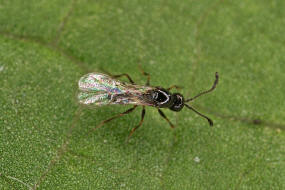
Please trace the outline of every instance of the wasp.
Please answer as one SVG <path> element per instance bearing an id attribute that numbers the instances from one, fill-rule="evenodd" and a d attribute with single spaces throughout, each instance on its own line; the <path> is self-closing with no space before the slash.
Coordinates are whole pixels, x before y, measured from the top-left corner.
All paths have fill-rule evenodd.
<path id="1" fill-rule="evenodd" d="M 156 108 L 158 112 L 169 124 L 173 128 L 175 127 L 160 108 L 167 108 L 173 111 L 178 112 L 182 110 L 184 106 L 207 120 L 210 126 L 213 126 L 213 121 L 208 117 L 195 109 L 187 103 L 192 101 L 201 96 L 214 90 L 218 83 L 219 76 L 217 72 L 215 74 L 215 80 L 212 86 L 209 90 L 204 91 L 193 97 L 186 100 L 183 95 L 179 93 L 173 93 L 169 92 L 174 88 L 180 90 L 180 86 L 174 85 L 168 88 L 154 87 L 150 85 L 150 75 L 142 70 L 143 75 L 147 76 L 147 80 L 146 85 L 137 85 L 128 74 L 113 75 L 109 73 L 105 74 L 93 72 L 94 73 L 89 73 L 81 77 L 78 83 L 79 88 L 78 99 L 79 103 L 85 105 L 103 106 L 106 105 L 133 105 L 133 107 L 123 112 L 101 122 L 95 129 L 99 128 L 106 123 L 112 120 L 130 113 L 135 110 L 138 106 L 142 106 L 141 119 L 138 125 L 131 130 L 129 137 L 142 125 L 145 115 L 145 106 L 150 106 Z M 126 77 L 130 83 L 125 83 L 116 79 L 122 77 Z"/>

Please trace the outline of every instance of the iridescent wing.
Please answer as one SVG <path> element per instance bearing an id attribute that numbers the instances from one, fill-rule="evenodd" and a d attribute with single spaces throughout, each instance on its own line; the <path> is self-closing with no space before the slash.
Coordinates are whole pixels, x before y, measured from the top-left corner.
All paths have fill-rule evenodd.
<path id="1" fill-rule="evenodd" d="M 150 96 L 150 91 L 154 89 L 153 87 L 142 86 L 129 84 L 116 80 L 107 75 L 99 73 L 89 73 L 80 78 L 78 84 L 80 93 L 79 91 L 78 97 L 79 103 L 87 105 L 94 105 L 101 106 L 99 105 L 120 104 L 130 104 L 143 105 L 147 105 L 151 106 L 152 104 Z"/>

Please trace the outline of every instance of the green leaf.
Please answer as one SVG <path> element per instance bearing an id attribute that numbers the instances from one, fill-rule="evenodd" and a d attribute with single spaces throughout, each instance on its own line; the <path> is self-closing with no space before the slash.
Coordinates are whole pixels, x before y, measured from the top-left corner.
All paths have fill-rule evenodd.
<path id="1" fill-rule="evenodd" d="M 15 0 L 7 1 L 0 0 L 0 139 L 0 189 L 214 189 L 285 189 L 285 110 L 285 74 L 284 1 L 216 1 L 205 0 L 201 1 L 168 0 L 146 1 L 131 0 L 119 1 L 93 1 L 89 0 L 57 1 L 32 0 L 26 1 Z M 174 84 L 185 87 L 180 91 L 187 99 L 212 86 L 215 72 L 219 72 L 220 80 L 216 90 L 196 100 L 190 104 L 214 120 L 214 128 L 209 127 L 207 121 L 186 108 L 176 113 L 164 109 L 164 112 L 177 128 L 171 129 L 168 124 L 157 112 L 155 108 L 147 107 L 143 125 L 135 132 L 127 144 L 126 140 L 131 130 L 140 122 L 141 108 L 137 108 L 134 112 L 107 123 L 98 129 L 93 130 L 102 121 L 127 110 L 132 106 L 111 106 L 92 108 L 79 106 L 76 100 L 77 82 L 82 75 L 88 72 L 105 70 L 115 74 L 128 73 L 137 84 L 145 84 L 146 78 L 139 70 L 139 63 L 151 77 L 151 85 L 168 87 Z"/>

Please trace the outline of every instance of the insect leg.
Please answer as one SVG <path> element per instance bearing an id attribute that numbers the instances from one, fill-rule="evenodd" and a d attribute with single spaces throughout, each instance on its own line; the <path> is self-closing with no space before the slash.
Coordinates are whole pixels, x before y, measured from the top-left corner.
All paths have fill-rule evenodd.
<path id="1" fill-rule="evenodd" d="M 99 125 L 92 129 L 94 130 L 99 128 L 105 124 L 106 123 L 112 120 L 125 115 L 128 114 L 136 109 L 137 105 L 133 106 L 133 107 L 129 109 L 124 112 L 114 116 L 101 122 Z"/>
<path id="2" fill-rule="evenodd" d="M 117 75 L 114 75 L 102 69 L 101 69 L 103 72 L 114 78 L 119 78 L 124 76 L 127 77 L 131 84 L 136 84 L 134 82 L 129 75 L 125 73 Z"/>
<path id="3" fill-rule="evenodd" d="M 123 74 L 115 75 L 110 75 L 114 78 L 118 78 L 123 76 L 127 77 L 130 82 L 130 83 L 135 84 L 134 82 L 128 74 L 124 73 Z"/>
<path id="4" fill-rule="evenodd" d="M 147 76 L 147 80 L 146 85 L 149 86 L 150 84 L 150 74 L 145 72 L 142 68 L 140 64 L 139 63 L 139 68 L 143 75 Z"/>
<path id="5" fill-rule="evenodd" d="M 168 91 L 174 88 L 178 90 L 182 89 L 183 87 L 175 85 L 173 85 L 168 88 L 167 89 Z"/>
<path id="6" fill-rule="evenodd" d="M 123 76 L 127 77 L 131 84 L 136 84 L 134 82 L 128 74 L 124 73 L 123 74 L 115 75 L 108 74 L 112 77 L 115 78 L 119 78 Z"/>
<path id="7" fill-rule="evenodd" d="M 166 116 L 158 107 L 158 111 L 161 116 L 168 122 L 171 128 L 174 128 L 175 127 Z"/>
<path id="8" fill-rule="evenodd" d="M 135 131 L 136 130 L 142 125 L 144 119 L 145 113 L 145 107 L 144 105 L 142 111 L 141 116 L 141 120 L 139 124 L 131 130 L 130 135 L 129 133 L 128 140 L 129 140 L 132 135 Z"/>

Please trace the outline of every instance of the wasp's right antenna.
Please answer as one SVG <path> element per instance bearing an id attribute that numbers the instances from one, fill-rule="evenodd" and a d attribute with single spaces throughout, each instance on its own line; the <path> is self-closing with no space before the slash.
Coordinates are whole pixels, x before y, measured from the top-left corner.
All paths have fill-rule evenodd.
<path id="1" fill-rule="evenodd" d="M 186 104 L 185 105 L 185 106 L 193 111 L 197 114 L 203 117 L 208 120 L 210 126 L 213 126 L 213 122 L 210 118 L 199 112 L 192 107 Z"/>
<path id="2" fill-rule="evenodd" d="M 215 89 L 217 84 L 218 84 L 218 82 L 219 76 L 217 71 L 215 74 L 215 76 L 216 78 L 212 87 L 210 87 L 212 88 L 208 90 L 200 93 L 192 98 L 185 100 L 185 102 L 189 102 L 192 101 L 200 96 L 210 92 L 214 90 Z"/>

